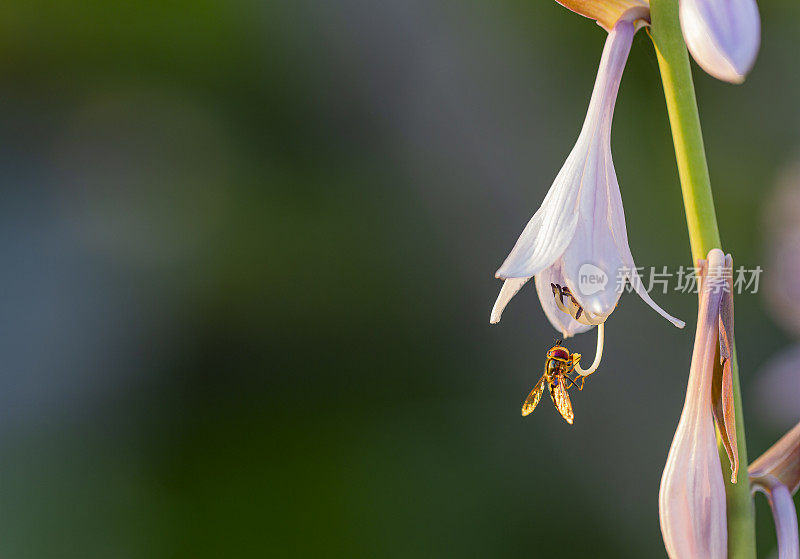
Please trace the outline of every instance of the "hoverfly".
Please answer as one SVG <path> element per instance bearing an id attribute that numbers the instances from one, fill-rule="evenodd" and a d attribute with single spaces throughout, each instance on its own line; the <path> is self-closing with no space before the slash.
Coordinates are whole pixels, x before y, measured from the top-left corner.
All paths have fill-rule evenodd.
<path id="1" fill-rule="evenodd" d="M 577 387 L 579 391 L 583 389 L 586 377 L 581 376 L 579 386 L 576 378 L 570 378 L 569 374 L 580 360 L 581 355 L 577 353 L 570 353 L 568 349 L 560 345 L 562 340 L 558 340 L 554 346 L 547 352 L 544 374 L 534 387 L 526 399 L 521 410 L 522 416 L 528 416 L 535 408 L 539 402 L 546 385 L 551 398 L 556 408 L 567 423 L 572 424 L 574 416 L 570 399 L 568 393 L 568 388 Z"/>
<path id="2" fill-rule="evenodd" d="M 574 319 L 582 324 L 591 326 L 600 324 L 604 322 L 606 317 L 595 315 L 584 310 L 568 287 L 563 287 L 558 284 L 551 283 L 551 287 L 555 300 L 556 306 L 562 311 L 568 314 Z"/>

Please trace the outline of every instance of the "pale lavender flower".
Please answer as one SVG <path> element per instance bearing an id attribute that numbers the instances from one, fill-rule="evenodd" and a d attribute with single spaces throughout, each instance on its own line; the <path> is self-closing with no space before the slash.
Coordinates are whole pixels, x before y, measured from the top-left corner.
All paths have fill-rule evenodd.
<path id="1" fill-rule="evenodd" d="M 715 430 L 715 407 L 722 409 L 718 421 L 731 459 L 734 478 L 738 465 L 729 363 L 733 332 L 731 281 L 732 259 L 714 248 L 702 264 L 703 273 L 696 336 L 684 406 L 662 476 L 659 497 L 659 514 L 662 533 L 668 554 L 673 559 L 724 559 L 727 555 L 726 494 Z M 718 346 L 728 378 L 721 378 L 721 402 L 715 402 L 712 390 L 716 357 Z"/>
<path id="2" fill-rule="evenodd" d="M 753 491 L 762 491 L 768 498 L 773 514 L 778 542 L 779 559 L 797 559 L 800 555 L 800 542 L 798 538 L 798 525 L 796 511 L 791 495 L 800 487 L 800 424 L 798 424 L 761 456 L 751 464 L 748 470 Z"/>
<path id="3" fill-rule="evenodd" d="M 680 0 L 680 20 L 685 42 L 695 61 L 709 74 L 721 80 L 733 83 L 742 83 L 754 64 L 760 45 L 760 20 L 758 8 L 755 0 Z"/>
<path id="4" fill-rule="evenodd" d="M 776 484 L 770 487 L 753 484 L 756 490 L 764 492 L 768 499 L 772 512 L 775 525 L 778 547 L 778 559 L 798 559 L 800 555 L 800 544 L 798 540 L 798 524 L 796 511 L 792 496 L 787 487 L 782 484 Z"/>
<path id="5" fill-rule="evenodd" d="M 646 303 L 678 327 L 683 327 L 683 322 L 669 315 L 650 298 L 638 276 L 628 243 L 622 200 L 613 164 L 610 145 L 612 119 L 619 86 L 635 32 L 635 23 L 621 19 L 610 31 L 603 52 L 597 77 L 584 124 L 575 146 L 554 181 L 541 206 L 529 222 L 509 255 L 495 275 L 505 281 L 491 314 L 490 323 L 498 322 L 505 307 L 511 299 L 530 278 L 534 277 L 541 303 L 550 322 L 565 338 L 587 330 L 593 325 L 602 324 L 616 307 L 626 281 L 630 282 L 635 290 Z M 567 287 L 579 312 L 565 313 L 554 297 L 553 285 Z"/>

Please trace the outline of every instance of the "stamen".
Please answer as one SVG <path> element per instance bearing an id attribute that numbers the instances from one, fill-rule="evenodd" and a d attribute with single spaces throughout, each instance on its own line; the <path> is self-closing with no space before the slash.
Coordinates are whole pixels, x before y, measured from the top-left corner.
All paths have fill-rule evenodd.
<path id="1" fill-rule="evenodd" d="M 578 374 L 585 377 L 594 373 L 598 368 L 602 358 L 604 343 L 604 323 L 600 323 L 597 327 L 598 336 L 596 354 L 594 360 L 589 369 L 585 370 L 580 367 L 579 363 L 575 363 L 574 371 Z"/>

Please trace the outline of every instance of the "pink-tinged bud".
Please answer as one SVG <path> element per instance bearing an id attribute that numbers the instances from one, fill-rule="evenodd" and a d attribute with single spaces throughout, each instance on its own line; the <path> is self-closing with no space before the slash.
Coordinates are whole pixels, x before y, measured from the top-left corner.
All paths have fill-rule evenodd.
<path id="1" fill-rule="evenodd" d="M 726 495 L 714 424 L 715 397 L 712 392 L 716 356 L 721 327 L 726 341 L 732 337 L 732 317 L 720 315 L 729 287 L 732 260 L 718 249 L 713 249 L 701 267 L 703 271 L 696 336 L 685 402 L 662 477 L 659 495 L 659 509 L 661 529 L 668 555 L 673 559 L 724 559 L 727 555 Z"/>
<path id="2" fill-rule="evenodd" d="M 594 20 L 609 32 L 613 29 L 617 22 L 622 20 L 627 21 L 644 20 L 649 21 L 649 0 L 556 0 L 560 4 L 574 12 Z"/>
<path id="3" fill-rule="evenodd" d="M 792 495 L 800 485 L 800 424 L 798 424 L 760 457 L 752 463 L 748 470 L 753 490 L 763 492 L 768 498 L 773 514 L 778 542 L 779 559 L 797 559 L 800 555 L 800 546 L 797 517 Z"/>
<path id="4" fill-rule="evenodd" d="M 786 486 L 793 494 L 800 486 L 800 423 L 786 434 L 749 466 L 748 471 L 751 482 L 767 486 L 779 483 Z"/>
<path id="5" fill-rule="evenodd" d="M 754 64 L 759 50 L 760 42 L 760 17 L 755 0 L 680 0 L 680 20 L 685 42 L 695 61 L 708 73 L 718 79 L 732 83 L 742 83 Z"/>

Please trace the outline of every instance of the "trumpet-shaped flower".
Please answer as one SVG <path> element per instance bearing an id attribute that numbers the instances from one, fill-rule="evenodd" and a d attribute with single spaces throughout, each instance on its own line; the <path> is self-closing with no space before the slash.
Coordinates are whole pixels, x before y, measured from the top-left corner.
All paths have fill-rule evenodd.
<path id="1" fill-rule="evenodd" d="M 721 559 L 727 557 L 726 495 L 714 424 L 715 417 L 731 460 L 732 476 L 735 480 L 738 465 L 729 359 L 733 333 L 731 281 L 732 259 L 717 248 L 709 253 L 707 261 L 700 263 L 703 273 L 696 336 L 685 402 L 662 477 L 659 495 L 659 511 L 661 528 L 667 552 L 672 559 Z M 718 340 L 724 374 L 717 379 L 714 374 Z"/>
<path id="2" fill-rule="evenodd" d="M 680 0 L 680 22 L 686 44 L 696 62 L 709 74 L 721 80 L 733 83 L 742 83 L 754 64 L 760 47 L 760 20 L 758 8 L 755 0 Z"/>
<path id="3" fill-rule="evenodd" d="M 506 305 L 530 278 L 534 277 L 539 298 L 550 322 L 566 338 L 605 321 L 617 305 L 626 281 L 630 282 L 641 298 L 654 309 L 677 326 L 682 327 L 684 323 L 669 315 L 652 300 L 639 279 L 629 246 L 620 191 L 613 164 L 610 145 L 612 119 L 618 90 L 635 31 L 635 23 L 623 19 L 616 23 L 607 38 L 585 121 L 575 146 L 554 181 L 541 206 L 528 223 L 511 252 L 495 275 L 505 281 L 491 314 L 490 323 L 498 322 Z M 565 286 L 579 312 L 564 312 L 564 301 L 553 295 Z"/>

